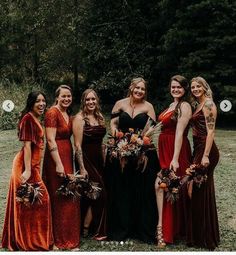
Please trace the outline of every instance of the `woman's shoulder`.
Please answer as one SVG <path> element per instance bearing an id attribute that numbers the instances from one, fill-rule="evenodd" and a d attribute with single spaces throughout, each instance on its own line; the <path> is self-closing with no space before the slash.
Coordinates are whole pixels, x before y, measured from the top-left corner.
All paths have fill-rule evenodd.
<path id="1" fill-rule="evenodd" d="M 45 116 L 50 115 L 58 115 L 58 109 L 54 106 L 52 106 L 46 110 L 45 115 Z"/>

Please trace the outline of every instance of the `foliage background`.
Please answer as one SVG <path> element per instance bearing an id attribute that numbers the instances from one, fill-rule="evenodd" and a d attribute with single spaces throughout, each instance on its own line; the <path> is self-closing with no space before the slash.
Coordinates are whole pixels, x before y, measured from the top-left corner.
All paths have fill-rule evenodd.
<path id="1" fill-rule="evenodd" d="M 217 105 L 224 99 L 229 99 L 233 105 L 233 109 L 228 113 L 223 113 L 219 110 L 218 124 L 226 126 L 236 125 L 231 121 L 235 116 L 236 96 L 236 47 L 236 1 L 230 0 L 148 0 L 101 0 L 97 1 L 89 0 L 1 0 L 0 5 L 0 74 L 1 90 L 11 85 L 13 90 L 18 89 L 24 90 L 25 85 L 33 89 L 39 85 L 45 90 L 51 99 L 55 89 L 59 84 L 66 83 L 72 85 L 74 90 L 75 103 L 79 104 L 80 95 L 85 88 L 92 87 L 98 91 L 103 103 L 112 105 L 118 99 L 125 95 L 131 78 L 140 75 L 149 81 L 149 98 L 158 113 L 169 103 L 168 90 L 168 83 L 171 76 L 178 73 L 184 75 L 189 79 L 195 76 L 202 75 L 212 87 Z"/>

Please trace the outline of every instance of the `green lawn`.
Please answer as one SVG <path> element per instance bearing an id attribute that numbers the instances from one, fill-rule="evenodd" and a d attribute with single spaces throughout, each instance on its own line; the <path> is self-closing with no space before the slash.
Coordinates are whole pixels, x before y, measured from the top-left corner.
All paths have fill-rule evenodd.
<path id="1" fill-rule="evenodd" d="M 215 251 L 229 251 L 236 250 L 236 198 L 235 200 L 236 188 L 236 131 L 222 130 L 217 130 L 216 135 L 216 142 L 220 150 L 221 156 L 220 161 L 215 171 L 215 177 L 216 195 L 220 228 L 221 241 L 220 245 Z M 15 129 L 9 131 L 0 131 L 0 153 L 1 157 L 0 164 L 0 231 L 2 231 L 6 202 L 6 197 L 8 189 L 8 184 L 11 171 L 12 161 L 16 153 L 19 149 L 21 145 L 17 140 Z M 155 245 L 148 245 L 133 240 L 129 240 L 122 244 L 115 242 L 99 242 L 87 239 L 81 239 L 81 251 L 156 251 L 157 249 Z M 199 251 L 200 249 L 189 248 L 184 245 L 184 243 L 177 243 L 174 245 L 170 245 L 165 248 L 164 251 Z"/>

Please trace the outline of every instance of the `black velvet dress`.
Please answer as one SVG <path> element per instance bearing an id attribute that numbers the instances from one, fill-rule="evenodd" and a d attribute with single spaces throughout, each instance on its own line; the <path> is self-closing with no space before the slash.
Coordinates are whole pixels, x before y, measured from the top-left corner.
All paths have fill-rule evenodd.
<path id="1" fill-rule="evenodd" d="M 155 233 L 158 217 L 155 193 L 155 181 L 157 173 L 160 169 L 156 149 L 145 152 L 149 160 L 143 172 L 137 168 L 137 158 L 130 157 L 122 172 L 119 160 L 115 158 L 110 159 L 107 155 L 105 171 L 105 184 L 107 188 L 108 200 L 108 239 L 120 241 L 128 238 L 132 238 L 140 240 L 144 242 L 151 243 L 155 242 Z M 143 129 L 149 117 L 146 113 L 140 113 L 133 118 L 126 112 L 119 112 L 119 124 L 118 129 L 124 132 L 128 131 L 129 128 L 139 129 Z"/>

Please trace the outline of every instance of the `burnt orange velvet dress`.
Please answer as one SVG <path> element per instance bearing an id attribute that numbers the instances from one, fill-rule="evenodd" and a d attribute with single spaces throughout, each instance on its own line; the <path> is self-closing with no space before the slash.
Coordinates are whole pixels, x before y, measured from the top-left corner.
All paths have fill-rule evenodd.
<path id="1" fill-rule="evenodd" d="M 43 195 L 41 204 L 36 202 L 29 207 L 16 201 L 16 190 L 21 183 L 20 177 L 24 169 L 24 149 L 22 148 L 14 158 L 9 191 L 2 238 L 2 247 L 14 251 L 40 251 L 49 250 L 53 243 L 51 223 L 51 216 L 49 196 L 45 186 L 40 175 L 40 163 L 43 146 L 43 130 L 39 122 L 35 120 L 31 114 L 27 113 L 22 119 L 19 126 L 19 141 L 31 141 L 31 178 L 26 182 L 31 183 L 40 182 Z"/>
<path id="2" fill-rule="evenodd" d="M 80 240 L 80 205 L 79 200 L 73 200 L 73 198 L 61 196 L 56 194 L 56 190 L 60 187 L 62 183 L 62 179 L 56 173 L 56 167 L 47 146 L 45 153 L 43 167 L 43 179 L 45 183 L 49 193 L 51 202 L 52 213 L 53 233 L 55 246 L 61 249 L 71 249 L 79 246 Z M 55 139 L 57 144 L 58 152 L 62 162 L 66 174 L 70 174 L 74 173 L 73 168 L 73 158 L 72 145 L 70 139 L 72 132 L 72 123 L 71 118 L 68 124 L 61 113 L 56 107 L 52 107 L 45 113 L 45 127 L 52 128 L 56 128 L 56 135 Z"/>
<path id="3" fill-rule="evenodd" d="M 187 228 L 187 198 L 187 191 L 184 185 L 181 190 L 179 195 L 179 199 L 173 204 L 172 204 L 164 199 L 163 210 L 163 221 L 162 225 L 164 242 L 168 243 L 173 243 L 175 239 L 182 238 L 186 236 Z M 159 149 L 159 155 L 160 165 L 162 169 L 168 169 L 174 154 L 174 148 L 175 136 L 177 121 L 173 119 L 174 111 L 168 112 L 168 114 L 166 109 L 163 113 L 161 113 L 158 119 L 163 124 L 160 136 L 158 145 Z M 187 167 L 191 164 L 191 149 L 189 141 L 187 137 L 188 131 L 188 127 L 184 130 L 182 146 L 179 157 L 179 167 L 176 172 L 176 175 L 181 177 L 185 175 L 185 171 Z"/>

